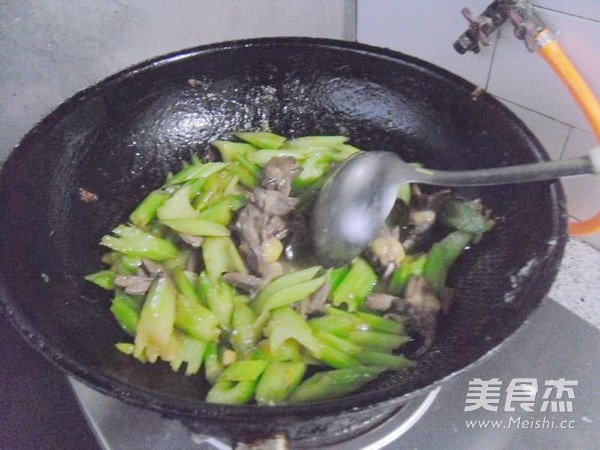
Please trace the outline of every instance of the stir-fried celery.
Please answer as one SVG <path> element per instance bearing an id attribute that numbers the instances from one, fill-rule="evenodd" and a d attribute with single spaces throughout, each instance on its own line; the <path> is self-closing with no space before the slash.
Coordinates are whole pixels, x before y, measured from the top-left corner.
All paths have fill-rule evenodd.
<path id="1" fill-rule="evenodd" d="M 438 209 L 440 227 L 446 237 L 417 253 L 408 249 L 405 258 L 382 268 L 374 247 L 343 267 L 327 268 L 293 259 L 296 244 L 288 236 L 301 235 L 304 229 L 287 229 L 286 216 L 295 208 L 299 212 L 296 221 L 308 211 L 333 167 L 361 150 L 349 144 L 345 136 L 308 136 L 290 139 L 271 132 L 237 132 L 235 136 L 244 142 L 222 141 L 212 142 L 224 161 L 203 163 L 197 156 L 148 194 L 129 215 L 129 223 L 119 225 L 99 242 L 111 250 L 101 260 L 107 267 L 86 276 L 85 280 L 114 293 L 110 307 L 118 325 L 134 342 L 118 342 L 115 349 L 143 363 L 168 362 L 173 371 L 204 378 L 211 386 L 206 401 L 240 406 L 253 400 L 260 405 L 294 404 L 327 400 L 352 393 L 388 370 L 409 370 L 415 363 L 401 353 L 403 345 L 412 339 L 407 333 L 415 306 L 414 281 L 424 282 L 433 303 L 440 305 L 436 297 L 445 287 L 450 269 L 467 247 L 494 225 L 481 202 L 450 199 Z M 407 184 L 398 190 L 398 207 L 407 212 L 415 201 L 423 208 L 422 194 Z M 403 227 L 414 242 L 416 225 L 392 222 L 402 220 L 392 215 L 389 226 Z M 401 239 L 390 231 L 393 247 L 403 249 Z M 371 296 L 383 295 L 384 309 Z M 399 310 L 404 301 L 410 307 Z"/>

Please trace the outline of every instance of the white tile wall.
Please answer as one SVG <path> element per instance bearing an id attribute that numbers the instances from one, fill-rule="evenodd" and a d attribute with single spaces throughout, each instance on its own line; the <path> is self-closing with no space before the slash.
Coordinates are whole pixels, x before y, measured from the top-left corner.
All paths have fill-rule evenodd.
<path id="1" fill-rule="evenodd" d="M 495 46 L 486 48 L 479 54 L 458 55 L 450 46 L 466 28 L 466 22 L 459 12 L 464 5 L 477 13 L 481 13 L 492 0 L 404 0 L 398 1 L 374 0 L 358 0 L 357 15 L 357 37 L 359 41 L 393 49 L 424 59 L 447 69 L 479 85 L 484 86 L 522 119 L 554 159 L 583 155 L 595 142 L 590 126 L 563 84 L 539 55 L 528 52 L 524 44 L 514 37 L 511 26 L 507 24 L 494 36 Z M 590 85 L 595 94 L 600 97 L 600 0 L 533 0 L 539 14 L 560 31 L 559 42 L 566 53 Z M 563 180 L 568 199 L 568 211 L 574 218 L 586 219 L 600 209 L 600 178 L 589 176 Z M 583 238 L 600 249 L 600 234 Z"/>
<path id="2" fill-rule="evenodd" d="M 355 27 L 355 0 L 329 0 L 324 2 L 297 0 L 146 0 L 139 2 L 116 0 L 79 0 L 75 2 L 64 0 L 41 2 L 34 0 L 0 1 L 2 23 L 0 32 L 0 164 L 25 132 L 33 126 L 35 122 L 69 96 L 88 85 L 132 64 L 157 55 L 207 43 L 244 38 L 276 36 L 302 36 L 347 39 L 354 39 Z"/>

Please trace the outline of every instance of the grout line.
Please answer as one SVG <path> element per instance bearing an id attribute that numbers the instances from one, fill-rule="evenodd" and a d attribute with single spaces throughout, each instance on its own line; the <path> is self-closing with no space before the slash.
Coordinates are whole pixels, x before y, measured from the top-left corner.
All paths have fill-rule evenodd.
<path id="1" fill-rule="evenodd" d="M 571 136 L 572 132 L 574 128 L 573 126 L 570 126 L 568 130 L 568 132 L 564 142 L 558 159 L 561 160 L 562 160 L 567 147 L 567 144 Z"/>
<path id="2" fill-rule="evenodd" d="M 358 0 L 346 0 L 345 14 L 344 33 L 344 39 L 349 41 L 356 42 L 358 41 Z"/>
<path id="3" fill-rule="evenodd" d="M 547 7 L 538 5 L 534 3 L 534 4 L 531 5 L 538 9 L 548 11 L 573 17 L 578 18 L 583 20 L 587 20 L 593 22 L 600 23 L 600 20 L 579 15 L 559 10 L 554 9 Z"/>
<path id="4" fill-rule="evenodd" d="M 491 77 L 493 67 L 495 59 L 495 56 L 499 40 L 500 40 L 502 33 L 502 28 L 498 28 L 498 33 L 494 42 L 492 53 L 490 61 L 490 66 L 489 66 L 484 89 L 486 91 L 488 91 L 488 89 Z"/>

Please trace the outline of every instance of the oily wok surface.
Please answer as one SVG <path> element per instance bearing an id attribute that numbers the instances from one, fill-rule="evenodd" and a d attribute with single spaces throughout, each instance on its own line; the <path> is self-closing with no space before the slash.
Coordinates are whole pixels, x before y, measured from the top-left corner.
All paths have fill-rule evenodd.
<path id="1" fill-rule="evenodd" d="M 469 189 L 458 192 L 469 198 L 480 198 L 498 219 L 495 228 L 461 259 L 451 274 L 450 284 L 456 288 L 456 300 L 450 313 L 440 320 L 441 326 L 432 349 L 420 358 L 414 372 L 387 373 L 352 396 L 318 405 L 267 407 L 210 405 L 202 401 L 209 386 L 201 378 L 172 373 L 167 364 L 143 365 L 113 349 L 115 343 L 126 339 L 109 312 L 109 294 L 83 280 L 83 275 L 101 269 L 100 259 L 105 250 L 98 245 L 99 238 L 125 219 L 136 204 L 193 154 L 206 155 L 213 139 L 231 139 L 236 130 L 257 130 L 265 126 L 282 135 L 346 134 L 358 148 L 398 151 L 405 160 L 423 162 L 427 167 L 454 170 L 519 164 L 548 158 L 539 143 L 514 115 L 485 93 L 473 99 L 475 86 L 443 70 L 401 54 L 362 45 L 323 40 L 282 38 L 226 43 L 179 52 L 133 67 L 81 92 L 56 109 L 26 136 L 2 168 L 0 179 L 0 291 L 10 319 L 28 341 L 57 365 L 99 390 L 129 402 L 178 417 L 240 417 L 251 412 L 255 418 L 309 416 L 317 409 L 333 412 L 383 402 L 407 400 L 421 390 L 476 361 L 508 337 L 539 303 L 554 279 L 566 240 L 562 190 L 557 182 Z M 97 201 L 86 202 L 81 199 L 81 188 L 97 195 Z"/>

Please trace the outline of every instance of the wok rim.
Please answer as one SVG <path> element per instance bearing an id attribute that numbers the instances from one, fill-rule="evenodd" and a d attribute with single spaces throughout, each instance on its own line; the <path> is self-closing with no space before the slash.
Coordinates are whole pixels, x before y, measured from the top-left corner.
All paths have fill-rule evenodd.
<path id="1" fill-rule="evenodd" d="M 107 373 L 92 370 L 84 364 L 66 356 L 34 326 L 20 310 L 17 295 L 10 291 L 3 275 L 0 272 L 0 305 L 4 307 L 8 320 L 26 342 L 62 371 L 98 391 L 132 405 L 157 412 L 165 416 L 190 419 L 200 419 L 235 420 L 252 416 L 260 420 L 279 417 L 315 417 L 332 415 L 370 407 L 403 404 L 424 394 L 453 378 L 479 365 L 513 338 L 526 321 L 527 317 L 507 336 L 488 351 L 463 367 L 421 388 L 402 393 L 392 387 L 352 395 L 328 401 L 301 405 L 281 405 L 275 406 L 243 405 L 235 406 L 209 403 L 200 399 L 178 397 L 131 385 Z M 298 37 L 277 37 L 235 40 L 192 47 L 157 56 L 128 67 L 93 84 L 69 97 L 40 120 L 16 145 L 0 168 L 0 192 L 5 189 L 11 166 L 18 163 L 21 149 L 51 128 L 53 120 L 66 114 L 88 96 L 138 74 L 156 69 L 184 59 L 192 59 L 217 52 L 230 51 L 253 47 L 313 47 L 347 51 L 403 63 L 413 68 L 439 78 L 458 88 L 474 90 L 476 86 L 468 81 L 438 66 L 411 56 L 385 48 L 354 42 L 333 39 Z M 547 271 L 550 275 L 543 284 L 538 285 L 537 291 L 544 293 L 527 316 L 537 309 L 548 292 L 557 273 L 567 240 L 567 217 L 563 207 L 565 196 L 560 183 L 554 183 L 548 187 L 552 203 L 552 237 L 556 242 L 551 260 Z M 516 115 L 490 95 L 483 95 L 480 100 L 498 105 L 529 141 L 532 156 L 539 160 L 548 159 L 545 151 L 539 141 Z"/>

